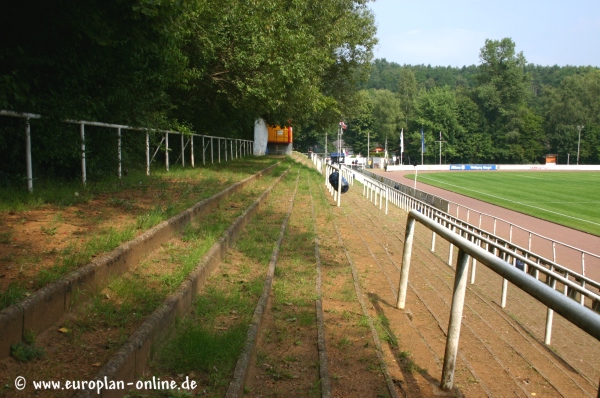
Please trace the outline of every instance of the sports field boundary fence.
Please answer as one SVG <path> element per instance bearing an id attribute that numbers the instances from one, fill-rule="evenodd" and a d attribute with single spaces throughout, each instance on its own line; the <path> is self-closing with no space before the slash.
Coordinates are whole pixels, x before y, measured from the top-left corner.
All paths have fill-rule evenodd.
<path id="1" fill-rule="evenodd" d="M 87 179 L 85 133 L 85 126 L 107 127 L 117 131 L 117 146 L 118 168 L 117 173 L 118 177 L 122 178 L 122 131 L 127 130 L 144 132 L 146 136 L 146 174 L 150 176 L 150 166 L 164 143 L 165 167 L 169 172 L 169 135 L 179 135 L 181 143 L 181 153 L 175 162 L 181 159 L 182 167 L 185 167 L 185 149 L 190 146 L 189 154 L 191 166 L 195 168 L 194 147 L 194 137 L 201 139 L 202 155 L 202 165 L 206 164 L 208 156 L 207 150 L 210 146 L 210 163 L 215 164 L 215 148 L 214 141 L 218 141 L 216 147 L 217 151 L 218 163 L 221 163 L 221 156 L 222 152 L 226 163 L 228 159 L 232 160 L 252 154 L 254 142 L 247 140 L 190 133 L 168 130 L 164 130 L 90 121 L 73 120 L 67 119 L 64 123 L 76 124 L 80 125 L 81 157 L 81 172 L 82 184 L 86 184 Z M 41 115 L 29 113 L 22 113 L 0 109 L 0 116 L 15 117 L 25 119 L 25 136 L 27 179 L 27 187 L 29 192 L 33 192 L 33 179 L 31 147 L 31 128 L 30 119 L 42 119 Z M 151 158 L 150 154 L 150 133 L 163 135 Z"/>
<path id="2" fill-rule="evenodd" d="M 489 245 L 497 246 L 492 242 L 487 240 L 485 249 L 482 248 L 480 238 L 458 224 L 448 221 L 445 225 L 412 208 L 408 213 L 407 218 L 401 270 L 396 308 L 401 309 L 405 308 L 411 262 L 412 248 L 415 232 L 415 223 L 418 222 L 447 240 L 450 244 L 459 247 L 454 278 L 452 300 L 449 318 L 442 372 L 441 383 L 442 390 L 450 390 L 453 386 L 454 375 L 467 285 L 469 258 L 477 260 L 494 272 L 502 277 L 504 281 L 509 281 L 514 285 L 547 306 L 549 310 L 556 311 L 568 321 L 598 340 L 600 340 L 600 316 L 584 306 L 578 305 L 555 290 L 554 283 L 550 286 L 537 280 L 532 279 L 529 275 L 517 269 L 509 262 L 496 256 L 496 246 L 491 253 Z M 525 256 L 520 258 L 526 260 Z M 457 229 L 461 232 L 456 233 Z"/>

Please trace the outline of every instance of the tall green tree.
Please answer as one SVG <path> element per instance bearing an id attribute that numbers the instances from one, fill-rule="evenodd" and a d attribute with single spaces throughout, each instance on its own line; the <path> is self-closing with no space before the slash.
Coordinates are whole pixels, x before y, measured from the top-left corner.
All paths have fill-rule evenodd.
<path id="1" fill-rule="evenodd" d="M 486 115 L 491 124 L 500 129 L 500 125 L 509 121 L 526 99 L 530 79 L 524 70 L 526 60 L 522 52 L 516 53 L 515 44 L 509 37 L 498 41 L 486 39 L 484 47 L 481 48 L 480 55 L 481 64 L 476 78 L 478 83 L 476 90 L 477 96 Z"/>
<path id="2" fill-rule="evenodd" d="M 518 113 L 519 108 L 524 105 L 527 98 L 530 79 L 524 70 L 526 60 L 522 52 L 516 53 L 515 44 L 509 37 L 499 40 L 492 40 L 486 39 L 484 47 L 481 48 L 480 55 L 481 64 L 476 77 L 478 84 L 475 90 L 476 97 L 486 117 L 495 146 L 495 162 L 503 162 L 515 160 L 508 143 L 514 135 L 520 133 Z"/>
<path id="3" fill-rule="evenodd" d="M 405 119 L 404 128 L 408 128 L 408 121 L 412 116 L 415 104 L 414 105 L 418 92 L 418 87 L 416 78 L 414 73 L 411 69 L 403 68 L 400 72 L 398 87 L 398 94 L 401 101 L 401 105 Z"/>
<path id="4" fill-rule="evenodd" d="M 416 105 L 416 116 L 415 120 L 418 126 L 423 126 L 425 131 L 431 132 L 434 139 L 439 141 L 439 135 L 441 132 L 442 140 L 446 141 L 444 150 L 447 157 L 451 160 L 456 156 L 459 143 L 457 138 L 462 134 L 463 130 L 462 126 L 458 123 L 458 108 L 455 94 L 448 85 L 442 88 L 436 87 L 428 91 L 421 90 Z M 433 149 L 426 152 L 427 158 L 432 161 L 436 159 L 435 155 L 440 153 Z"/>
<path id="5" fill-rule="evenodd" d="M 388 142 L 388 148 L 396 148 L 396 144 L 399 140 L 399 135 L 404 116 L 401 107 L 401 103 L 395 94 L 387 90 L 368 90 L 370 95 L 373 107 L 373 129 L 374 135 L 371 139 L 377 141 L 381 145 L 385 145 L 386 141 Z"/>
<path id="6" fill-rule="evenodd" d="M 546 87 L 544 91 L 545 115 L 549 139 L 552 151 L 559 154 L 559 159 L 566 163 L 567 155 L 571 155 L 572 164 L 576 161 L 578 143 L 580 143 L 580 163 L 600 163 L 600 70 L 596 69 L 583 74 L 573 75 L 566 77 L 558 88 Z M 579 137 L 579 130 L 576 126 L 584 126 L 581 133 L 581 141 Z"/>
<path id="7" fill-rule="evenodd" d="M 458 163 L 482 163 L 489 162 L 494 156 L 494 147 L 491 135 L 487 133 L 485 116 L 470 95 L 470 91 L 466 90 L 458 90 L 457 97 L 457 115 L 458 123 L 462 126 L 462 131 L 458 131 L 455 135 L 454 156 L 451 161 Z"/>
<path id="8" fill-rule="evenodd" d="M 373 126 L 374 122 L 373 115 L 373 105 L 371 97 L 365 89 L 358 92 L 357 99 L 357 106 L 353 115 L 353 117 L 347 120 L 348 129 L 344 132 L 343 137 L 344 142 L 351 146 L 356 154 L 367 155 L 368 144 L 368 140 L 373 134 Z"/>

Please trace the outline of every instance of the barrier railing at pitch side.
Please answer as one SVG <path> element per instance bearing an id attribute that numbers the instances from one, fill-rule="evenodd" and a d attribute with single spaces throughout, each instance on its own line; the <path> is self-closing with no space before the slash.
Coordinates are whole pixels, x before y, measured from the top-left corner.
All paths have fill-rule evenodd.
<path id="1" fill-rule="evenodd" d="M 325 163 L 325 170 L 324 174 L 325 180 L 325 184 L 328 190 L 333 197 L 337 204 L 339 207 L 341 203 L 341 187 L 342 179 L 341 177 L 345 178 L 350 186 L 354 186 L 354 175 L 345 167 L 341 166 L 337 166 Z M 342 176 L 338 178 L 338 187 L 334 188 L 329 181 L 329 177 L 331 173 L 336 171 Z"/>
<path id="2" fill-rule="evenodd" d="M 449 228 L 413 209 L 409 213 L 407 219 L 401 271 L 398 293 L 397 308 L 404 309 L 408 284 L 415 225 L 416 220 L 445 239 L 452 245 L 457 246 L 459 250 L 457 260 L 452 301 L 451 306 L 441 381 L 442 390 L 450 390 L 453 386 L 453 382 L 467 282 L 467 276 L 469 257 L 480 262 L 491 270 L 510 282 L 554 311 L 596 339 L 600 340 L 600 315 L 585 307 L 581 306 L 558 292 L 552 287 L 536 279 L 514 267 L 511 263 L 497 257 L 489 251 L 456 233 L 455 228 L 459 228 L 458 224 L 448 222 L 453 228 Z"/>
<path id="3" fill-rule="evenodd" d="M 377 199 L 379 195 L 379 206 L 382 210 L 381 200 L 385 195 L 387 211 L 387 200 L 406 211 L 416 210 L 443 226 L 449 226 L 456 234 L 463 235 L 479 246 L 485 246 L 485 250 L 490 251 L 497 257 L 516 266 L 518 261 L 523 263 L 523 271 L 531 275 L 537 280 L 544 278 L 544 282 L 554 289 L 562 289 L 562 294 L 579 302 L 580 306 L 588 307 L 596 311 L 600 311 L 600 295 L 590 290 L 600 291 L 600 283 L 538 254 L 466 222 L 438 209 L 434 206 L 421 201 L 390 187 L 383 183 L 361 174 L 357 174 L 355 178 L 364 184 L 363 196 L 377 204 Z M 548 308 L 546 317 L 545 344 L 551 344 L 551 340 L 553 320 L 553 310 Z M 502 283 L 501 304 L 502 309 L 506 307 L 508 291 L 508 280 L 504 279 Z M 475 284 L 477 259 L 473 258 L 471 270 L 470 283 Z M 450 242 L 447 264 L 451 266 L 453 259 L 453 246 Z M 436 234 L 433 230 L 431 240 L 431 251 L 435 252 Z"/>
<path id="4" fill-rule="evenodd" d="M 324 173 L 324 166 L 326 162 L 323 157 L 322 157 L 315 153 L 311 153 L 311 159 L 315 166 L 318 171 L 322 174 Z"/>
<path id="5" fill-rule="evenodd" d="M 552 261 L 557 264 L 559 257 L 562 263 L 580 263 L 580 275 L 587 276 L 586 265 L 596 267 L 600 270 L 600 255 L 573 246 L 545 236 L 505 220 L 444 199 L 439 199 L 440 204 L 444 201 L 448 204 L 447 214 L 456 213 L 455 217 L 469 223 L 471 219 L 477 220 L 477 226 L 495 235 L 504 237 L 511 243 L 517 243 L 526 247 L 530 251 L 551 253 Z M 362 173 L 391 187 L 398 185 L 400 190 L 410 195 L 414 192 L 412 188 L 367 170 L 361 170 Z M 594 272 L 594 279 L 600 278 L 600 272 Z M 430 199 L 427 203 L 432 203 L 436 199 Z"/>
<path id="6" fill-rule="evenodd" d="M 177 161 L 181 158 L 183 168 L 185 165 L 185 150 L 190 144 L 190 154 L 191 166 L 195 168 L 194 157 L 194 137 L 202 137 L 202 163 L 206 165 L 206 151 L 210 145 L 210 155 L 211 163 L 214 163 L 214 149 L 213 140 L 218 140 L 218 162 L 221 163 L 221 141 L 223 139 L 225 160 L 227 162 L 227 142 L 230 142 L 230 159 L 236 158 L 245 156 L 253 153 L 253 141 L 195 134 L 185 134 L 181 132 L 134 127 L 123 125 L 95 122 L 70 120 L 65 120 L 66 123 L 80 124 L 81 154 L 82 182 L 85 186 L 87 180 L 86 171 L 85 126 L 92 126 L 112 128 L 117 130 L 118 177 L 121 178 L 122 174 L 121 149 L 121 130 L 146 131 L 146 174 L 150 175 L 150 165 L 164 141 L 165 144 L 165 165 L 167 172 L 169 168 L 169 134 L 179 134 L 181 138 L 181 154 Z M 41 115 L 0 110 L 0 116 L 5 116 L 25 118 L 26 154 L 27 178 L 28 191 L 33 192 L 33 181 L 31 147 L 31 132 L 30 119 L 41 119 Z M 149 133 L 165 133 L 151 159 L 150 156 Z"/>

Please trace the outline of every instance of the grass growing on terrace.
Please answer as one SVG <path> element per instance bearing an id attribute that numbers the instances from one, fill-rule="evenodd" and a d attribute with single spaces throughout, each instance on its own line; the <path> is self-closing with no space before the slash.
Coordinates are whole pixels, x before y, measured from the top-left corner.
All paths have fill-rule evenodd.
<path id="1" fill-rule="evenodd" d="M 451 191 L 559 224 L 594 234 L 600 236 L 600 173 L 596 172 L 445 172 L 443 173 L 423 173 L 418 176 L 418 182 L 424 183 Z M 408 178 L 415 178 L 411 174 Z"/>

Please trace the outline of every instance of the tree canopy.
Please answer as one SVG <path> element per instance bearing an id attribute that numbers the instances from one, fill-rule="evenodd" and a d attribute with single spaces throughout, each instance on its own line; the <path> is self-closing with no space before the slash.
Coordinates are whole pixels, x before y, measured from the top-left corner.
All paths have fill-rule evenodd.
<path id="1" fill-rule="evenodd" d="M 395 96 L 403 115 L 403 123 L 395 125 L 396 135 L 404 128 L 406 157 L 420 158 L 420 128 L 424 129 L 427 150 L 424 157 L 427 163 L 438 163 L 438 151 L 429 150 L 442 132 L 443 154 L 447 162 L 458 163 L 490 162 L 499 163 L 531 163 L 542 162 L 545 155 L 551 153 L 558 154 L 558 163 L 567 163 L 569 157 L 573 164 L 579 139 L 578 126 L 583 126 L 581 136 L 580 163 L 600 163 L 600 69 L 592 67 L 556 66 L 545 67 L 526 63 L 525 54 L 516 51 L 516 45 L 509 37 L 498 40 L 486 40 L 480 51 L 480 64 L 458 68 L 426 65 L 401 65 L 381 59 L 373 60 L 370 78 L 359 87 L 370 92 L 375 89 L 379 96 Z M 371 136 L 380 140 L 379 144 L 383 144 L 382 133 L 390 130 L 383 127 L 387 116 L 373 109 L 370 119 L 363 112 L 359 120 L 370 120 Z M 351 119 L 348 124 L 349 130 L 353 128 Z"/>
<path id="2" fill-rule="evenodd" d="M 364 0 L 176 0 L 156 1 L 146 0 L 92 1 L 65 0 L 58 2 L 28 0 L 14 3 L 3 9 L 0 26 L 3 42 L 0 48 L 0 105 L 2 109 L 133 124 L 178 121 L 209 129 L 238 126 L 261 116 L 278 121 L 303 120 L 328 108 L 343 111 L 346 91 L 355 91 L 360 66 L 370 62 L 375 39 L 374 19 Z M 244 133 L 252 130 L 251 121 Z"/>
<path id="3" fill-rule="evenodd" d="M 252 138 L 254 119 L 262 117 L 272 123 L 292 123 L 297 133 L 305 126 L 321 126 L 334 123 L 355 108 L 358 82 L 367 78 L 373 48 L 376 43 L 374 17 L 367 5 L 369 0 L 123 0 L 110 1 L 90 0 L 63 0 L 56 2 L 25 0 L 3 5 L 0 19 L 0 109 L 42 114 L 54 120 L 79 119 L 160 128 L 177 128 L 184 125 L 199 133 L 239 138 Z M 1 134 L 0 149 L 14 147 L 11 134 Z M 57 145 L 65 139 L 57 128 Z M 73 158 L 78 157 L 76 144 L 69 154 Z M 0 120 L 0 130 L 7 131 L 3 125 Z"/>

